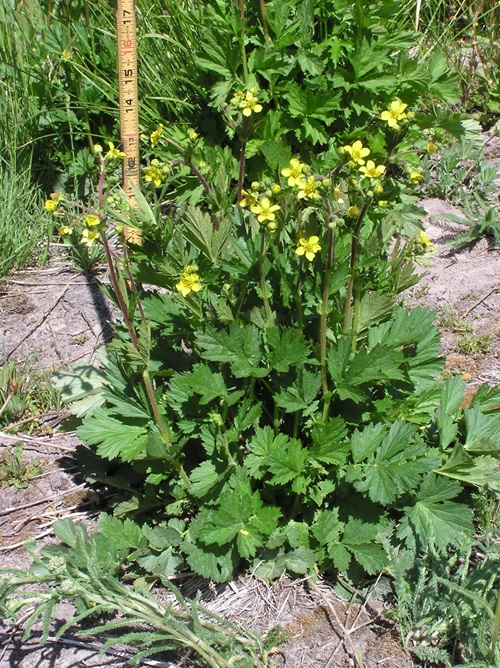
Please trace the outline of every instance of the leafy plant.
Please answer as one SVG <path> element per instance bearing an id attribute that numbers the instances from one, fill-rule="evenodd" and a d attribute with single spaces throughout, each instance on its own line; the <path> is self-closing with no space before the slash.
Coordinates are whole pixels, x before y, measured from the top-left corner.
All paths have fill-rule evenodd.
<path id="1" fill-rule="evenodd" d="M 242 563 L 258 567 L 260 573 L 272 578 L 287 570 L 304 575 L 316 568 L 377 573 L 387 564 L 386 540 L 416 549 L 431 528 L 440 551 L 472 531 L 464 485 L 500 489 L 492 434 L 498 430 L 498 414 L 485 414 L 481 401 L 462 413 L 463 386 L 434 380 L 443 365 L 438 356 L 439 339 L 430 310 L 409 311 L 395 304 L 395 296 L 416 281 L 411 263 L 422 244 L 409 176 L 416 170 L 405 158 L 422 133 L 406 104 L 396 99 L 372 121 L 373 134 L 311 157 L 314 168 L 292 156 L 286 144 L 263 144 L 259 180 L 246 185 L 246 152 L 258 125 L 265 99 L 255 86 L 234 93 L 225 107 L 228 126 L 239 139 L 239 160 L 229 150 L 208 145 L 190 128 L 183 139 L 164 137 L 160 125 L 149 138 L 154 150 L 144 171 L 151 201 L 135 189 L 137 209 L 106 189 L 107 172 L 123 155 L 111 144 L 108 153 L 96 147 L 100 170 L 98 206 L 92 211 L 60 194 L 45 205 L 67 223 L 68 232 L 91 246 L 101 239 L 110 265 L 110 293 L 125 319 L 109 349 L 103 376 L 87 368 L 86 392 L 93 394 L 76 408 L 84 420 L 77 433 L 103 458 L 131 466 L 137 485 L 128 487 L 134 496 L 114 508 L 117 516 L 133 515 L 139 524 L 156 516 L 159 533 L 138 562 L 158 575 L 182 569 L 185 561 L 196 572 L 217 581 L 227 580 Z M 135 225 L 143 243 L 132 247 L 126 262 L 114 263 L 105 225 L 106 214 L 119 224 L 111 235 Z M 67 397 L 81 398 L 81 378 L 60 376 Z M 161 550 L 162 530 L 176 538 Z M 145 291 L 135 287 L 144 283 L 161 289 Z"/>
<path id="2" fill-rule="evenodd" d="M 17 489 L 27 488 L 29 479 L 41 473 L 42 469 L 38 459 L 27 462 L 23 457 L 22 444 L 17 444 L 14 449 L 10 448 L 5 449 L 0 460 L 0 482 L 8 485 L 12 485 Z"/>
<path id="3" fill-rule="evenodd" d="M 437 554 L 429 545 L 414 563 L 413 556 L 402 553 L 396 557 L 393 566 L 394 582 L 396 593 L 396 605 L 392 613 L 400 626 L 403 642 L 415 655 L 430 665 L 451 666 L 464 665 L 488 668 L 498 665 L 500 654 L 498 635 L 500 623 L 500 607 L 498 591 L 499 554 L 496 532 L 484 536 L 484 541 L 469 541 L 448 555 Z"/>
<path id="4" fill-rule="evenodd" d="M 269 647 L 247 628 L 216 616 L 199 603 L 199 597 L 188 601 L 167 578 L 162 583 L 171 594 L 168 604 L 160 604 L 151 592 L 152 582 L 135 578 L 133 587 L 124 583 L 122 570 L 126 568 L 130 551 L 144 543 L 147 528 L 140 529 L 130 521 L 122 521 L 102 516 L 99 532 L 89 536 L 84 526 L 69 520 L 58 520 L 53 527 L 60 544 L 43 547 L 39 554 L 33 553 L 34 565 L 29 572 L 17 569 L 3 570 L 11 576 L 0 581 L 0 607 L 5 618 L 16 618 L 21 613 L 26 623 L 25 639 L 36 621 L 42 621 L 43 641 L 47 639 L 51 618 L 63 600 L 75 603 L 76 615 L 58 629 L 56 634 L 58 638 L 85 619 L 95 620 L 97 616 L 107 615 L 107 620 L 78 631 L 79 636 L 93 636 L 113 632 L 102 644 L 101 651 L 122 643 L 138 650 L 131 661 L 137 665 L 141 660 L 156 654 L 177 649 L 189 649 L 207 665 L 216 668 L 229 668 L 233 666 L 266 666 Z M 35 589 L 27 589 L 35 583 Z"/>

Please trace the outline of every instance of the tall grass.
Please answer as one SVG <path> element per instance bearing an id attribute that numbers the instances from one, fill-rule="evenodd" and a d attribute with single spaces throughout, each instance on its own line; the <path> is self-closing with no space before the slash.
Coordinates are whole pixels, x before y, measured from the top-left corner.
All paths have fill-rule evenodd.
<path id="1" fill-rule="evenodd" d="M 46 257 L 53 226 L 53 221 L 43 208 L 43 198 L 41 194 L 30 182 L 30 171 L 16 173 L 3 162 L 0 166 L 0 282 L 13 270 L 22 267 L 30 261 L 43 262 Z"/>

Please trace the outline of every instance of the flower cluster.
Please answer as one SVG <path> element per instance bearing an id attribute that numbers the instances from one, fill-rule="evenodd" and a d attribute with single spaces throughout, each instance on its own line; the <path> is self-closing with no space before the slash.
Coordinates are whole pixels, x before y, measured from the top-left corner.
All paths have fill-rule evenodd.
<path id="1" fill-rule="evenodd" d="M 326 185 L 325 180 L 319 181 L 312 174 L 308 173 L 309 168 L 306 164 L 301 162 L 296 158 L 292 158 L 289 163 L 289 167 L 286 167 L 281 170 L 281 175 L 285 177 L 289 186 L 297 189 L 297 197 L 299 200 L 303 199 L 311 201 L 315 201 L 320 199 L 320 194 L 317 187 L 321 184 Z"/>
<path id="2" fill-rule="evenodd" d="M 189 293 L 201 291 L 202 287 L 198 273 L 198 265 L 186 265 L 185 269 L 178 282 L 175 286 L 178 292 L 185 298 Z"/>
<path id="3" fill-rule="evenodd" d="M 259 103 L 257 95 L 258 90 L 256 87 L 252 87 L 249 91 L 245 92 L 241 91 L 237 91 L 231 100 L 231 105 L 241 111 L 244 117 L 250 117 L 252 113 L 257 113 L 261 112 L 263 108 L 261 104 Z"/>
<path id="4" fill-rule="evenodd" d="M 156 159 L 152 159 L 150 165 L 151 166 L 143 168 L 144 176 L 144 180 L 147 182 L 152 182 L 158 188 L 164 181 L 166 177 L 170 174 L 171 170 L 170 166 L 166 163 L 161 163 Z"/>

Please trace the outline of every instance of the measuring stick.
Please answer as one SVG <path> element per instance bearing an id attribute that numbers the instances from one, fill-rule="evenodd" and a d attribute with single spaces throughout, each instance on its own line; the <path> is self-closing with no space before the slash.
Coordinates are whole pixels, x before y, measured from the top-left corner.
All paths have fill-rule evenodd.
<path id="1" fill-rule="evenodd" d="M 132 187 L 139 188 L 140 183 L 139 164 L 139 129 L 138 96 L 137 46 L 135 0 L 116 0 L 117 51 L 118 67 L 120 127 L 122 149 L 126 156 L 123 162 L 123 177 L 122 186 L 132 207 L 137 206 Z M 125 240 L 138 244 L 141 242 L 140 232 L 134 228 L 127 226 L 124 229 Z"/>

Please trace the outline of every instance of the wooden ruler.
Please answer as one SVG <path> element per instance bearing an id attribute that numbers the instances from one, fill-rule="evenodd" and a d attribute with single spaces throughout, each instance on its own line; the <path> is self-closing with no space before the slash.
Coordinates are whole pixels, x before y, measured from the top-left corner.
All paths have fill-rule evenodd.
<path id="1" fill-rule="evenodd" d="M 117 53 L 118 66 L 120 128 L 122 149 L 126 156 L 123 162 L 123 179 L 122 186 L 132 206 L 137 206 L 132 186 L 139 188 L 140 184 L 139 149 L 139 134 L 137 48 L 135 0 L 116 0 Z M 141 243 L 140 233 L 134 228 L 125 226 L 124 231 L 125 239 L 134 243 Z"/>

